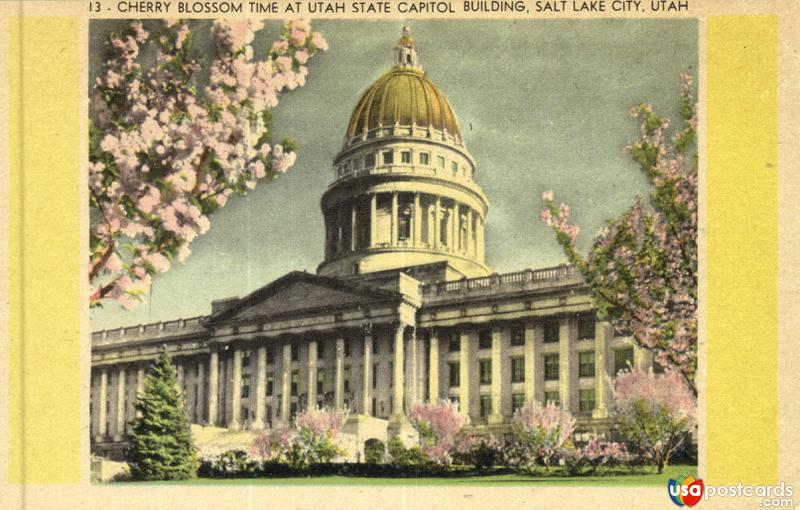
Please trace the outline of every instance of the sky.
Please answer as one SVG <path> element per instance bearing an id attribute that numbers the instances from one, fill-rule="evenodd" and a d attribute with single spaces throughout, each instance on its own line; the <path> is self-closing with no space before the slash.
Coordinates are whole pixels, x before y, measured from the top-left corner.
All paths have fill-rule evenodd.
<path id="1" fill-rule="evenodd" d="M 579 245 L 585 252 L 606 221 L 622 214 L 638 195 L 647 196 L 648 186 L 637 165 L 624 153 L 624 147 L 637 139 L 638 125 L 627 114 L 629 107 L 648 101 L 659 113 L 678 119 L 680 71 L 696 76 L 698 31 L 696 20 L 558 20 L 364 21 L 330 20 L 313 23 L 328 41 L 331 49 L 312 58 L 307 85 L 283 95 L 274 113 L 275 140 L 291 136 L 299 145 L 296 165 L 271 183 L 262 183 L 245 197 L 235 197 L 210 217 L 211 229 L 192 243 L 192 257 L 155 277 L 150 297 L 131 312 L 111 303 L 91 311 L 92 330 L 209 314 L 211 300 L 248 294 L 294 269 L 315 272 L 324 255 L 324 227 L 319 205 L 322 193 L 333 180 L 332 159 L 341 148 L 347 123 L 361 93 L 393 64 L 395 44 L 405 23 L 410 26 L 419 50 L 421 64 L 431 81 L 445 93 L 457 116 L 467 147 L 477 162 L 476 180 L 488 197 L 490 205 L 486 223 L 486 259 L 496 273 L 551 266 L 567 262 L 551 231 L 538 220 L 542 191 L 553 190 L 557 199 L 570 205 L 574 221 L 581 227 Z M 94 22 L 90 34 L 90 80 L 100 63 L 100 43 L 114 22 Z M 277 26 L 270 23 L 253 44 L 257 57 L 274 40 Z M 196 32 L 196 49 L 202 54 L 211 52 L 205 25 Z"/>

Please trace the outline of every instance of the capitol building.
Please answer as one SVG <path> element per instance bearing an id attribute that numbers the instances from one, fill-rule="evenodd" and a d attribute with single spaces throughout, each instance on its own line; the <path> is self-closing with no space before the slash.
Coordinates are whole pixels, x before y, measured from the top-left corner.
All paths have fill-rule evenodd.
<path id="1" fill-rule="evenodd" d="M 405 414 L 413 403 L 449 399 L 455 402 L 473 430 L 505 434 L 515 410 L 530 401 L 553 401 L 571 410 L 578 419 L 577 430 L 586 434 L 608 430 L 611 393 L 608 376 L 629 365 L 645 368 L 653 363 L 651 354 L 635 346 L 632 338 L 616 335 L 609 323 L 597 321 L 591 295 L 580 274 L 568 265 L 495 274 L 484 255 L 484 235 L 490 204 L 480 185 L 481 173 L 467 147 L 451 104 L 422 69 L 415 44 L 406 29 L 395 49 L 395 64 L 363 92 L 347 125 L 343 146 L 333 160 L 333 179 L 320 199 L 325 228 L 325 255 L 315 274 L 292 271 L 246 296 L 213 300 L 210 315 L 93 332 L 91 355 L 91 452 L 107 456 L 121 451 L 135 414 L 134 404 L 147 370 L 164 345 L 176 365 L 189 423 L 238 431 L 290 427 L 294 414 L 310 406 L 347 407 L 351 412 L 346 428 L 362 447 L 364 440 L 407 434 L 410 428 Z"/>

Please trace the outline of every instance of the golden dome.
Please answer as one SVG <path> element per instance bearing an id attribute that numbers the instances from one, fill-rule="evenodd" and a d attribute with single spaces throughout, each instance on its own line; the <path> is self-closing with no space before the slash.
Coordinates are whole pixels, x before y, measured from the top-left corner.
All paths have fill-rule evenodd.
<path id="1" fill-rule="evenodd" d="M 418 67 L 397 65 L 376 80 L 361 97 L 354 110 L 347 128 L 347 137 L 350 138 L 379 127 L 408 126 L 415 125 L 422 128 L 432 128 L 436 130 L 446 130 L 450 136 L 461 137 L 461 133 L 453 110 L 442 92 L 430 82 L 423 72 Z"/>

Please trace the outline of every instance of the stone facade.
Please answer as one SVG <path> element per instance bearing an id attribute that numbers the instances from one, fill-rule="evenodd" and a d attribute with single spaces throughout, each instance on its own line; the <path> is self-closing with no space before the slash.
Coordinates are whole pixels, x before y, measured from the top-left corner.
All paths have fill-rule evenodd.
<path id="1" fill-rule="evenodd" d="M 93 451 L 103 454 L 122 444 L 135 413 L 134 402 L 159 348 L 165 345 L 178 369 L 178 383 L 185 400 L 186 416 L 191 423 L 240 430 L 288 427 L 295 413 L 310 406 L 349 407 L 354 437 L 399 435 L 407 424 L 405 416 L 412 403 L 442 399 L 455 400 L 473 428 L 505 433 L 516 408 L 529 401 L 555 400 L 579 416 L 579 431 L 596 432 L 607 429 L 610 392 L 607 376 L 629 363 L 643 367 L 652 365 L 652 358 L 625 337 L 616 337 L 607 323 L 597 322 L 588 289 L 573 267 L 563 266 L 505 274 L 492 273 L 484 258 L 484 225 L 489 203 L 473 177 L 476 171 L 447 100 L 421 71 L 413 41 L 406 32 L 397 47 L 397 64 L 366 91 L 353 114 L 342 151 L 334 158 L 334 180 L 321 199 L 326 228 L 325 257 L 316 274 L 293 271 L 245 297 L 214 300 L 210 315 L 92 333 L 91 432 Z M 395 107 L 377 112 L 361 105 L 388 103 Z"/>

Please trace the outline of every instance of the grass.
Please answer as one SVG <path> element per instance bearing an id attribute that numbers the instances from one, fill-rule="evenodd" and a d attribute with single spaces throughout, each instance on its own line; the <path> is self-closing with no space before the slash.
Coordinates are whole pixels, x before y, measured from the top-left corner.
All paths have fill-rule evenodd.
<path id="1" fill-rule="evenodd" d="M 279 478 L 275 477 L 255 478 L 199 479 L 177 482 L 154 482 L 147 485 L 254 485 L 277 486 L 398 486 L 406 485 L 423 486 L 494 486 L 501 485 L 524 486 L 568 486 L 577 487 L 606 486 L 666 486 L 668 479 L 682 478 L 697 471 L 696 466 L 688 465 L 665 466 L 663 474 L 657 474 L 655 467 L 647 467 L 644 471 L 631 474 L 623 474 L 584 476 L 562 476 L 558 474 L 547 474 L 541 473 L 531 476 L 512 474 L 481 475 L 456 477 L 382 478 L 334 476 L 297 477 Z"/>

